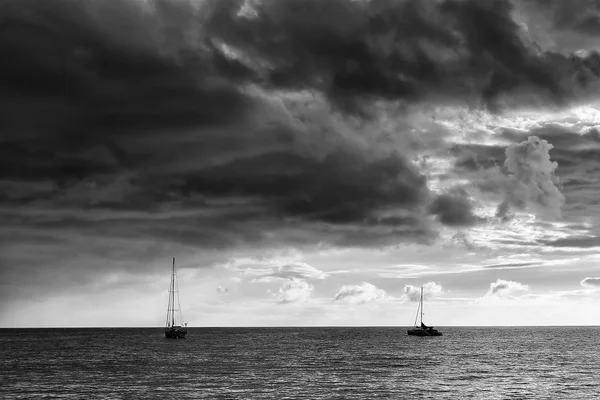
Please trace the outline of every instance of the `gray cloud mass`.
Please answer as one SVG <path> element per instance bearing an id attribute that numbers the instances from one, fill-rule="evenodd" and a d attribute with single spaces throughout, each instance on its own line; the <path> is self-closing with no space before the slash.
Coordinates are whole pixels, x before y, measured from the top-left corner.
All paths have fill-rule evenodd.
<path id="1" fill-rule="evenodd" d="M 433 220 L 454 227 L 479 223 L 467 187 L 434 192 L 415 158 L 412 145 L 397 146 L 378 122 L 383 108 L 400 127 L 393 135 L 412 136 L 407 107 L 411 105 L 462 105 L 495 113 L 523 106 L 564 106 L 593 95 L 600 72 L 600 56 L 594 50 L 576 54 L 539 46 L 516 19 L 517 6 L 509 1 L 275 0 L 248 2 L 239 0 L 175 1 L 131 1 L 19 0 L 0 3 L 0 104 L 0 224 L 2 278 L 9 276 L 5 265 L 13 264 L 22 248 L 44 246 L 49 269 L 82 251 L 121 260 L 134 258 L 129 249 L 150 249 L 152 254 L 202 247 L 212 261 L 229 249 L 279 248 L 286 245 L 381 246 L 406 241 L 426 242 L 437 234 Z M 470 148 L 456 146 L 457 170 L 470 172 L 504 163 L 504 147 L 483 146 Z M 553 195 L 552 209 L 559 208 L 560 193 L 547 179 L 543 193 Z M 522 199 L 514 194 L 505 201 L 518 208 Z M 128 268 L 129 262 L 107 263 L 106 268 Z M 98 267 L 94 262 L 76 266 L 83 271 Z M 561 24 L 578 30 L 583 21 Z M 37 264 L 39 255 L 22 262 Z M 597 141 L 597 133 L 589 133 L 588 141 Z"/>

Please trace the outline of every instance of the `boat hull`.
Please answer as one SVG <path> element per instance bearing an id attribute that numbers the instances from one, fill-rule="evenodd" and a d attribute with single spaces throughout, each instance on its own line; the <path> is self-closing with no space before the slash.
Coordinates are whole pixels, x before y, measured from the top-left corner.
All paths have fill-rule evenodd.
<path id="1" fill-rule="evenodd" d="M 408 335 L 415 336 L 442 336 L 443 334 L 437 330 L 435 329 L 428 329 L 415 328 L 407 330 L 408 334 Z"/>
<path id="2" fill-rule="evenodd" d="M 182 330 L 169 329 L 165 330 L 165 337 L 168 338 L 176 339 L 179 338 L 186 338 L 187 332 L 186 330 Z"/>

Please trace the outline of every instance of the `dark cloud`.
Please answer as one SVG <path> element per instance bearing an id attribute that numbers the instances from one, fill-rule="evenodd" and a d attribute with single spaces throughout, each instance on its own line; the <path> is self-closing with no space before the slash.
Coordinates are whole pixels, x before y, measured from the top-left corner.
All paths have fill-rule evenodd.
<path id="1" fill-rule="evenodd" d="M 596 277 L 586 277 L 579 283 L 583 286 L 594 287 L 600 287 L 600 278 Z"/>
<path id="2" fill-rule="evenodd" d="M 367 217 L 370 211 L 382 206 L 396 206 L 406 208 L 414 208 L 427 197 L 426 180 L 400 157 L 394 156 L 373 160 L 365 159 L 363 154 L 341 151 L 327 155 L 323 160 L 316 160 L 310 156 L 301 156 L 291 153 L 273 153 L 250 158 L 236 160 L 226 165 L 222 165 L 200 171 L 185 179 L 185 183 L 192 191 L 196 190 L 207 195 L 232 196 L 260 196 L 273 202 L 274 210 L 289 216 L 301 216 L 305 218 L 337 223 L 357 221 Z"/>
<path id="3" fill-rule="evenodd" d="M 97 131 L 109 136 L 120 130 L 170 128 L 219 124 L 238 119 L 252 107 L 252 101 L 239 87 L 246 82 L 273 88 L 322 90 L 337 106 L 352 109 L 372 99 L 408 100 L 473 98 L 497 108 L 501 95 L 528 88 L 558 101 L 569 94 L 575 75 L 585 72 L 592 78 L 599 74 L 594 67 L 595 54 L 577 59 L 541 52 L 525 40 L 523 29 L 512 19 L 513 8 L 509 2 L 448 1 L 432 2 L 378 0 L 369 2 L 294 0 L 261 2 L 244 15 L 242 1 L 209 1 L 196 8 L 189 3 L 161 1 L 146 3 L 111 1 L 101 4 L 62 0 L 50 6 L 38 1 L 4 2 L 0 32 L 0 48 L 6 60 L 2 72 L 5 99 L 12 113 L 4 121 L 14 126 L 14 114 L 20 116 L 19 131 L 25 131 L 32 126 L 44 126 L 74 138 L 97 141 Z M 26 103 L 10 101 L 9 95 L 27 96 L 35 99 Z M 37 115 L 36 121 L 25 120 L 32 111 Z"/>
<path id="4" fill-rule="evenodd" d="M 598 71 L 591 65 L 598 55 L 592 54 L 584 57 L 564 56 L 558 53 L 542 52 L 526 37 L 526 33 L 513 18 L 513 5 L 507 1 L 449 1 L 431 2 L 382 0 L 369 2 L 287 0 L 283 1 L 264 1 L 255 6 L 253 18 L 240 18 L 237 13 L 239 2 L 225 1 L 217 4 L 208 28 L 213 36 L 240 49 L 247 55 L 261 58 L 263 67 L 255 71 L 257 80 L 272 86 L 299 89 L 308 87 L 326 92 L 341 108 L 352 109 L 366 99 L 380 98 L 415 101 L 427 99 L 464 99 L 481 101 L 493 109 L 511 105 L 524 89 L 558 104 L 574 94 L 573 84 L 578 78 L 581 86 L 590 83 L 586 79 L 598 76 Z M 516 94 L 511 100 L 505 94 Z"/>
<path id="5" fill-rule="evenodd" d="M 347 141 L 324 121 L 309 121 L 319 128 L 306 133 L 281 120 L 290 109 L 264 105 L 263 100 L 247 93 L 242 84 L 254 81 L 256 71 L 235 60 L 221 46 L 224 17 L 230 18 L 228 32 L 258 29 L 252 21 L 233 16 L 240 10 L 241 2 L 221 2 L 205 5 L 203 17 L 190 5 L 160 1 L 148 4 L 114 1 L 101 5 L 63 0 L 50 7 L 35 1 L 29 2 L 30 12 L 22 13 L 22 3 L 6 3 L 2 16 L 0 50 L 10 62 L 3 64 L 2 79 L 7 80 L 0 97 L 10 106 L 4 124 L 11 127 L 0 146 L 6 201 L 21 202 L 44 198 L 57 204 L 86 207 L 151 208 L 168 201 L 237 196 L 259 197 L 267 202 L 273 215 L 298 217 L 336 223 L 354 222 L 369 217 L 370 211 L 384 206 L 411 209 L 427 200 L 426 180 L 400 154 L 367 152 Z M 282 13 L 274 29 L 292 15 L 293 3 L 271 4 L 274 13 Z M 255 121 L 273 112 L 281 114 L 280 121 Z M 31 98 L 31 102 L 12 105 L 17 96 Z M 32 128 L 30 114 L 43 120 Z M 293 60 L 292 54 L 280 53 L 280 58 Z M 65 108 L 46 113 L 58 104 Z M 246 38 L 259 37 L 261 29 Z M 133 34 L 127 32 L 129 25 L 136 27 Z M 25 190 L 18 181 L 29 181 Z M 113 20 L 112 15 L 122 15 L 122 19 Z M 307 21 L 300 20 L 298 30 Z M 186 38 L 187 33 L 199 42 Z"/>
<path id="6" fill-rule="evenodd" d="M 123 130 L 172 128 L 225 123 L 238 115 L 250 106 L 247 97 L 227 81 L 214 80 L 219 76 L 210 71 L 210 64 L 203 62 L 201 55 L 183 60 L 164 54 L 159 42 L 151 39 L 153 21 L 145 19 L 142 6 L 136 2 L 112 1 L 102 6 L 89 2 L 75 2 L 64 0 L 50 6 L 37 1 L 5 3 L 0 24 L 0 49 L 6 62 L 2 66 L 2 99 L 14 114 L 4 118 L 4 127 L 9 124 L 26 132 L 31 122 L 26 120 L 28 115 L 34 114 L 42 120 L 37 123 L 49 122 L 44 137 L 46 144 L 54 147 L 99 145 L 109 141 L 116 132 Z M 108 11 L 125 14 L 121 18 L 113 19 Z M 9 101 L 26 96 L 31 101 L 25 102 Z M 26 3 L 31 8 L 24 14 Z M 135 26 L 133 35 L 127 31 Z"/>
<path id="7" fill-rule="evenodd" d="M 0 9 L 0 106 L 0 192 L 2 235 L 7 239 L 19 231 L 34 246 L 71 246 L 71 252 L 46 255 L 57 264 L 82 249 L 98 258 L 132 260 L 126 245 L 139 243 L 135 250 L 157 254 L 201 245 L 210 252 L 270 246 L 328 244 L 340 246 L 381 246 L 407 241 L 426 241 L 435 236 L 430 211 L 444 224 L 458 226 L 477 222 L 465 193 L 453 191 L 436 196 L 430 192 L 425 175 L 410 160 L 411 146 L 392 148 L 372 118 L 379 103 L 393 105 L 393 119 L 404 120 L 406 104 L 454 104 L 461 102 L 494 110 L 522 103 L 523 92 L 558 105 L 589 87 L 598 74 L 596 54 L 569 56 L 540 51 L 513 18 L 514 11 L 509 1 L 417 1 L 267 0 L 259 3 L 225 0 L 192 3 L 157 0 L 148 2 L 112 0 L 102 2 L 21 0 L 1 2 Z M 484 158 L 475 147 L 464 169 L 484 168 L 505 162 L 494 148 Z M 12 263 L 19 255 L 3 252 L 3 263 Z M 126 269 L 128 260 L 114 264 Z M 429 137 L 421 146 L 437 142 Z M 44 243 L 51 238 L 61 245 Z"/>
<path id="8" fill-rule="evenodd" d="M 520 263 L 505 263 L 489 265 L 484 266 L 485 269 L 505 269 L 524 268 L 543 265 L 541 263 L 537 262 L 524 262 Z"/>
<path id="9" fill-rule="evenodd" d="M 464 226 L 473 225 L 478 219 L 473 212 L 473 206 L 472 201 L 469 197 L 468 193 L 462 188 L 458 187 L 441 194 L 434 200 L 430 209 L 431 213 L 438 216 L 440 221 L 445 225 L 456 226 Z"/>
<path id="10" fill-rule="evenodd" d="M 557 239 L 552 241 L 548 241 L 544 242 L 545 245 L 553 247 L 591 248 L 600 246 L 600 237 L 592 236 L 580 236 L 576 237 L 570 237 Z"/>
<path id="11" fill-rule="evenodd" d="M 596 36 L 600 35 L 600 6 L 596 1 L 582 0 L 574 0 L 567 2 L 559 0 L 526 0 L 525 3 L 533 6 L 538 10 L 549 16 L 550 21 L 554 29 L 566 31 L 572 31 L 583 34 L 592 36 Z"/>
<path id="12" fill-rule="evenodd" d="M 348 123 L 320 94 L 300 100 L 269 92 L 269 85 L 248 87 L 257 82 L 254 70 L 226 55 L 198 13 L 180 3 L 156 2 L 157 12 L 141 12 L 142 3 L 113 1 L 101 4 L 60 1 L 49 7 L 31 0 L 28 12 L 23 12 L 25 3 L 4 3 L 0 19 L 0 51 L 10 61 L 0 66 L 0 99 L 6 111 L 0 119 L 0 203 L 7 208 L 0 213 L 3 279 L 29 288 L 27 293 L 59 291 L 74 279 L 78 288 L 91 288 L 101 272 L 155 273 L 164 266 L 150 262 L 167 254 L 188 255 L 202 251 L 193 267 L 208 267 L 235 254 L 250 254 L 257 249 L 325 245 L 358 247 L 391 245 L 406 241 L 426 241 L 435 234 L 427 222 L 426 207 L 431 200 L 425 177 L 401 154 L 386 149 L 371 138 L 349 132 Z M 6 271 L 8 265 L 20 265 L 19 271 Z M 5 296 L 15 295 L 13 289 L 4 291 Z M 285 297 L 294 290 L 284 288 Z M 44 264 L 44 272 L 35 273 Z"/>
<path id="13" fill-rule="evenodd" d="M 318 1 L 264 1 L 243 13 L 243 1 L 209 1 L 196 8 L 191 3 L 110 1 L 103 4 L 62 0 L 50 6 L 33 1 L 4 3 L 0 23 L 0 50 L 7 61 L 2 67 L 3 90 L 0 96 L 8 108 L 2 123 L 9 139 L 0 143 L 3 177 L 11 180 L 56 181 L 58 191 L 86 191 L 80 186 L 113 189 L 120 184 L 124 202 L 136 204 L 161 200 L 161 195 L 199 192 L 221 195 L 231 192 L 278 197 L 277 207 L 284 213 L 314 215 L 327 221 L 346 221 L 364 217 L 370 205 L 396 203 L 407 204 L 422 201 L 422 178 L 403 161 L 402 157 L 388 156 L 366 160 L 354 149 L 341 148 L 320 159 L 297 152 L 297 135 L 286 126 L 244 130 L 261 108 L 258 100 L 246 90 L 248 83 L 270 89 L 317 90 L 343 109 L 378 99 L 409 101 L 478 98 L 491 105 L 499 96 L 525 84 L 559 96 L 562 90 L 551 64 L 527 45 L 520 27 L 512 19 L 512 6 L 507 2 L 446 1 L 442 2 L 393 1 L 351 2 L 338 0 Z M 186 176 L 148 176 L 147 170 L 170 169 L 176 155 L 188 163 L 195 152 L 195 166 L 220 154 L 234 161 L 201 169 L 189 167 Z M 250 141 L 279 147 L 278 152 L 267 151 L 240 159 L 230 148 L 244 148 Z M 281 171 L 281 175 L 257 179 L 266 170 Z M 114 175 L 125 169 L 134 171 L 130 179 Z M 355 180 L 343 169 L 356 165 Z M 209 129 L 216 127 L 231 127 L 228 133 Z M 398 185 L 391 181 L 397 174 L 403 177 Z M 92 194 L 90 203 L 103 203 Z M 375 187 L 360 186 L 369 180 Z M 324 178 L 315 179 L 315 170 Z M 41 193 L 30 193 L 26 200 Z M 30 11 L 23 12 L 25 2 Z"/>
<path id="14" fill-rule="evenodd" d="M 449 153 L 456 159 L 455 164 L 455 168 L 460 171 L 477 171 L 483 169 L 488 169 L 496 166 L 500 166 L 504 163 L 505 157 L 505 146 L 493 145 L 471 144 L 455 144 L 450 148 Z"/>

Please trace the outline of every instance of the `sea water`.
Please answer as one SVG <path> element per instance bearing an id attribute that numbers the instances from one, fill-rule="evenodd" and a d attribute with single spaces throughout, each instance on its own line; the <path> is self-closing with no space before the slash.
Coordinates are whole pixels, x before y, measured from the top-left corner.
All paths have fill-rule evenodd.
<path id="1" fill-rule="evenodd" d="M 402 399 L 424 398 L 431 399 L 524 399 L 600 399 L 600 327 L 508 327 L 494 328 L 440 327 L 443 337 L 422 337 L 408 336 L 404 327 L 343 327 L 307 328 L 189 328 L 188 339 L 165 339 L 161 328 L 70 329 L 0 329 L 0 399 L 54 398 L 59 399 L 203 399 L 373 399 L 377 398 Z"/>

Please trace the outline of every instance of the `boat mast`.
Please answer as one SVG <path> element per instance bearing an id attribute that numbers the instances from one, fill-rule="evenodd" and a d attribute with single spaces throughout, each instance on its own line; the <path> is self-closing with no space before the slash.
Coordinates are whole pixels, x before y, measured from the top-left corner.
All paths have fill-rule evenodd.
<path id="1" fill-rule="evenodd" d="M 171 288 L 171 326 L 175 325 L 175 303 L 174 299 L 175 295 L 175 257 L 173 257 L 172 275 Z"/>
<path id="2" fill-rule="evenodd" d="M 422 320 L 423 318 L 423 287 L 421 287 L 421 296 L 420 301 L 421 317 L 421 327 L 423 324 Z"/>
<path id="3" fill-rule="evenodd" d="M 169 297 L 167 310 L 166 319 L 166 326 L 170 328 L 173 324 L 173 319 L 172 314 L 174 306 L 174 283 L 173 278 L 174 280 L 174 275 L 172 272 L 169 288 Z"/>
<path id="4" fill-rule="evenodd" d="M 177 307 L 176 311 L 178 312 L 179 324 L 179 325 L 183 325 L 184 324 L 183 320 L 184 322 L 180 301 L 179 290 L 178 281 L 176 277 L 176 272 L 174 272 L 174 277 L 175 275 L 174 282 L 174 290 L 176 294 L 177 300 Z M 174 306 L 175 304 L 175 297 L 174 299 Z"/>

